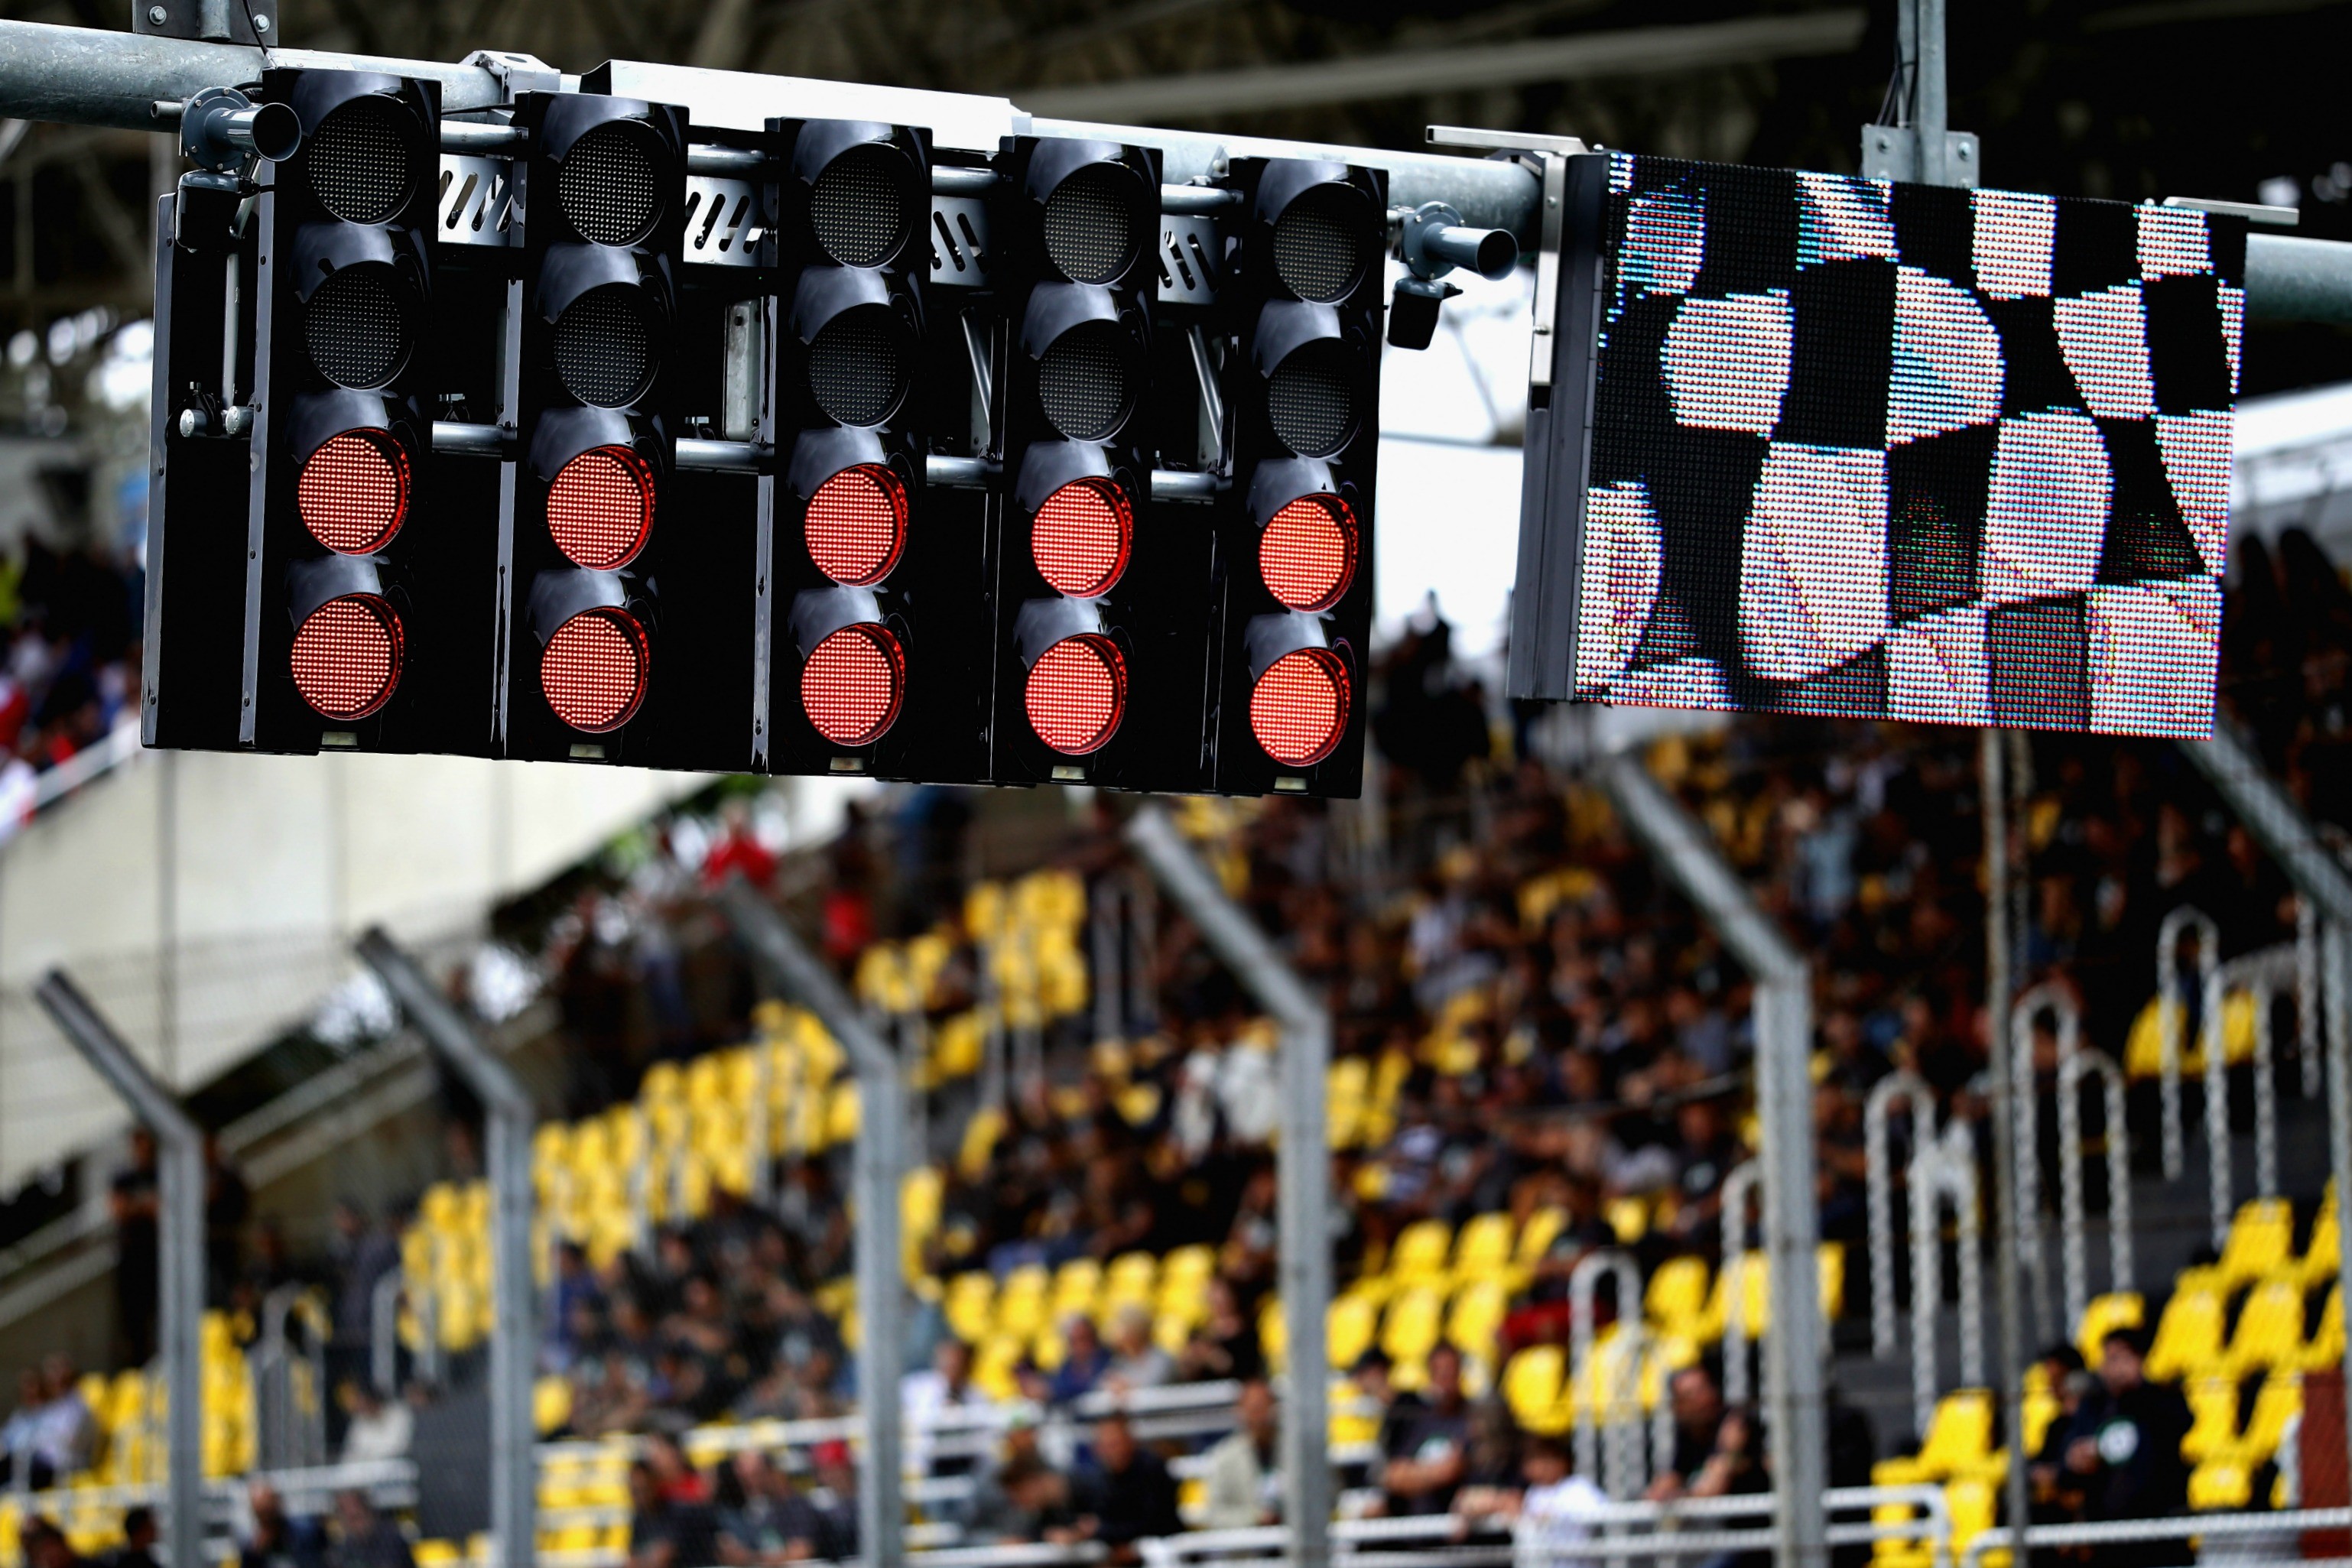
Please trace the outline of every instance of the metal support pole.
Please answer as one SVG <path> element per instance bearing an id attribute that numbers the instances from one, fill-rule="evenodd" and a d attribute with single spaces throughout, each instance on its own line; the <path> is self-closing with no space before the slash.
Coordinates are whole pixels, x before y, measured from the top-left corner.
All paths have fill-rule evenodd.
<path id="1" fill-rule="evenodd" d="M 1947 133 L 1948 127 L 1948 101 L 1946 58 L 1945 0 L 1906 0 L 1916 11 L 1915 36 L 1917 50 L 1915 113 L 1919 179 L 1926 183 L 1938 185 L 1948 183 L 1947 162 Z"/>
<path id="2" fill-rule="evenodd" d="M 2193 930 L 2198 938 L 2200 1006 L 2219 961 L 2218 929 L 2212 920 L 2192 906 L 2182 904 L 2167 913 L 2159 927 L 2157 961 L 2159 989 L 2158 1019 L 2160 1042 L 2161 1149 L 2163 1173 L 2168 1180 L 2179 1180 L 2186 1166 L 2180 1086 L 2181 1060 L 2186 1009 L 2179 970 L 2179 946 L 2183 931 Z M 2209 1047 L 2218 1037 L 2218 1019 L 2202 1019 Z"/>
<path id="3" fill-rule="evenodd" d="M 1131 818 L 1125 835 L 1157 879 L 1243 986 L 1281 1024 L 1280 1138 L 1277 1149 L 1278 1272 L 1289 1368 L 1282 1430 L 1285 1519 L 1293 1532 L 1288 1562 L 1299 1568 L 1325 1568 L 1330 1560 L 1331 1474 L 1328 1459 L 1326 1317 L 1332 1289 L 1326 1096 L 1331 1031 L 1329 1013 L 1185 843 L 1163 810 L 1148 804 Z"/>
<path id="4" fill-rule="evenodd" d="M 2007 1517 L 2022 1521 L 2031 1516 L 2023 1427 L 2022 1380 L 2026 1356 L 2020 1259 L 2022 1223 L 2018 1176 L 2035 1151 L 2021 1149 L 2011 1055 L 2031 1049 L 2011 1031 L 2011 1000 L 2013 988 L 2009 907 L 2011 855 L 2002 735 L 1989 728 L 1980 733 L 1979 750 L 1986 919 L 1987 1042 L 1995 1154 L 1993 1163 L 1996 1217 L 1995 1280 L 2001 1346 L 1998 1373 L 2009 1461 L 2003 1481 Z"/>
<path id="5" fill-rule="evenodd" d="M 856 1377 L 866 1436 L 865 1477 L 859 1494 L 859 1555 L 869 1564 L 897 1564 L 904 1561 L 906 1520 L 899 1390 L 904 1353 L 900 1193 L 904 1166 L 905 1088 L 898 1060 L 817 956 L 810 950 L 773 906 L 738 879 L 720 891 L 718 898 L 730 924 L 772 985 L 814 1014 L 849 1055 L 859 1092 L 859 1130 L 855 1150 L 856 1284 L 861 1329 Z"/>
<path id="6" fill-rule="evenodd" d="M 531 1145 L 537 1110 L 503 1060 L 491 1051 L 472 1024 L 385 931 L 376 926 L 361 936 L 354 948 L 429 1047 L 456 1071 L 484 1105 L 493 1271 L 493 1325 L 489 1354 L 492 1568 L 527 1568 L 536 1556 L 537 1459 L 533 1392 L 539 1334 L 533 1249 Z"/>
<path id="7" fill-rule="evenodd" d="M 1618 810 L 1664 870 L 1708 919 L 1755 980 L 1756 1093 L 1762 1129 L 1765 1202 L 1764 1249 L 1768 1260 L 1771 1328 L 1765 1354 L 1769 1460 L 1777 1490 L 1775 1561 L 1784 1568 L 1821 1568 L 1827 1561 L 1827 1524 L 1822 1501 L 1826 1463 L 1811 1082 L 1810 975 L 1802 957 L 1760 911 L 1705 831 L 1633 758 L 1620 755 L 1602 761 L 1599 774 Z"/>
<path id="8" fill-rule="evenodd" d="M 2257 757 L 2224 719 L 2218 722 L 2211 741 L 2182 744 L 2183 752 L 2206 776 L 2254 837 L 2286 873 L 2301 898 L 2316 905 L 2323 925 L 2328 1019 L 2328 1103 L 2333 1174 L 2338 1197 L 2339 1243 L 2352 1249 L 2352 1040 L 2347 1040 L 2347 1011 L 2352 1011 L 2352 876 L 2320 841 L 2309 820 L 2286 790 L 2263 772 Z M 2352 1299 L 2352 1250 L 2343 1250 L 2337 1284 L 2347 1299 Z M 2352 1354 L 2347 1354 L 2347 1383 L 2352 1385 Z M 2218 1027 L 2212 1037 L 2218 1050 Z"/>
<path id="9" fill-rule="evenodd" d="M 195 1568 L 204 1562 L 201 1530 L 201 1398 L 200 1332 L 205 1293 L 204 1145 L 202 1133 L 170 1090 L 159 1082 L 62 969 L 50 969 L 36 988 L 36 998 L 76 1051 L 119 1096 L 156 1139 L 159 1161 L 159 1343 L 167 1392 L 166 1444 L 168 1464 L 162 1543 L 172 1568 Z"/>

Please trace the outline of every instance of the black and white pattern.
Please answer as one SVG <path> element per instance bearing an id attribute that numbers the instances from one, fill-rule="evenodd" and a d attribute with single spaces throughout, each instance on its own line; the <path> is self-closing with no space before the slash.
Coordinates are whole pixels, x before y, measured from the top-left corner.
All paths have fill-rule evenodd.
<path id="1" fill-rule="evenodd" d="M 1603 300 L 1580 578 L 1576 690 L 1582 700 L 2176 736 L 2211 734 L 2242 310 L 2243 225 L 2181 209 L 1903 184 L 1614 154 L 1603 227 Z"/>

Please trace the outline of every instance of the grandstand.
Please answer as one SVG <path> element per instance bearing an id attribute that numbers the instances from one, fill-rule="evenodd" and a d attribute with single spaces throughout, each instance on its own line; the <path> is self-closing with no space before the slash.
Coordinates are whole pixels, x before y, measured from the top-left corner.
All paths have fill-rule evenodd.
<path id="1" fill-rule="evenodd" d="M 1336 1051 L 1326 1084 L 1339 1274 L 1326 1331 L 1344 1540 L 1426 1539 L 1428 1513 L 1392 1467 L 1398 1412 L 1448 1408 L 1457 1354 L 1466 1409 L 1494 1430 L 1564 1440 L 1579 1464 L 1630 1499 L 1675 1469 L 1689 1368 L 1750 1399 L 1770 1301 L 1738 1174 L 1756 1145 L 1748 976 L 1644 862 L 1600 791 L 1567 764 L 1530 753 L 1433 785 L 1399 776 L 1381 812 L 1188 801 L 1179 825 L 1303 975 L 1334 998 Z M 822 916 L 830 958 L 907 1053 L 918 1160 L 901 1186 L 902 1269 L 920 1342 L 966 1347 L 910 1385 L 912 1546 L 1021 1539 L 989 1501 L 1000 1445 L 1041 1421 L 1047 1465 L 1084 1469 L 1087 1419 L 1118 1404 L 1168 1461 L 1181 1521 L 1212 1523 L 1214 1445 L 1234 1430 L 1240 1385 L 1292 1378 L 1275 1276 L 1272 1164 L 1276 1035 L 1099 824 L 1054 831 L 1045 863 L 1017 864 L 1038 834 L 982 823 L 960 854 L 1016 862 L 955 889 L 872 853 L 881 830 L 855 818 L 848 837 L 776 873 L 784 898 Z M 762 1000 L 676 853 L 589 869 L 517 914 L 507 935 L 540 954 L 564 1049 L 536 1079 L 549 1107 L 531 1150 L 543 1322 L 537 1396 L 541 1555 L 576 1568 L 624 1562 L 651 1508 L 741 1490 L 736 1455 L 773 1456 L 817 1514 L 838 1510 L 859 1400 L 845 1155 L 858 1134 L 858 1098 L 842 1049 L 804 1009 Z M 2188 1501 L 2200 1511 L 2291 1508 L 2302 1501 L 2304 1390 L 2341 1364 L 2345 1336 L 2317 1066 L 2286 885 L 2177 756 L 2151 747 L 2037 738 L 2021 798 L 2030 900 L 2024 975 L 2080 999 L 2079 1039 L 2048 1020 L 2032 1026 L 2038 1247 L 2026 1277 L 2042 1333 L 2096 1367 L 2109 1327 L 2149 1329 L 2148 1375 L 2183 1389 Z M 2000 1399 L 1959 1380 L 1988 1317 L 1964 1253 L 1996 1233 L 1966 1207 L 1909 1203 L 1938 1156 L 1984 1161 L 1977 835 L 1966 742 L 1943 733 L 1761 721 L 1654 743 L 1646 759 L 1817 964 L 1818 1277 L 1839 1407 L 1870 1425 L 1860 1471 L 1890 1565 L 1965 1551 L 2000 1511 Z M 413 1519 L 419 1563 L 482 1560 L 476 1431 L 491 1294 L 488 1192 L 466 1174 L 461 1112 L 454 1174 L 415 1193 L 355 1346 L 334 1322 L 350 1271 L 289 1281 L 204 1320 L 204 1465 L 221 1482 L 267 1470 L 299 1516 L 354 1483 Z M 79 1554 L 104 1551 L 158 1471 L 158 1388 L 134 1365 L 81 1376 L 80 1469 L 0 1494 L 0 1562 L 16 1564 L 27 1521 L 54 1520 Z M 407 1454 L 338 1470 L 346 1381 L 418 1402 Z M 1913 1075 L 1923 1096 L 1891 1119 L 1886 1214 L 1912 1249 L 1874 1247 L 1863 1105 L 1890 1071 Z M 2115 1285 L 2103 1155 L 2113 1140 L 2128 1158 L 2135 1280 L 2066 1312 L 2062 1274 Z M 2058 1110 L 2061 1057 L 2079 1049 L 2121 1062 L 2126 1124 Z M 2044 1361 L 2024 1386 L 2024 1437 L 2037 1454 L 2083 1393 Z M 2290 774 L 2323 778 L 2338 740 L 2307 720 L 2263 736 Z M 2304 593 L 2301 647 L 2352 632 L 2352 597 Z M 2181 908 L 2210 915 L 2213 953 L 2163 946 Z M 2234 653 L 2233 686 L 2258 690 L 2284 637 Z M 2059 1201 L 2070 1160 L 2090 1192 L 2083 1224 Z M 692 807 L 654 842 L 709 844 Z M 1880 1294 L 1913 1328 L 1875 1344 Z M 646 1458 L 676 1495 L 632 1490 Z M 1474 1542 L 1504 1527 L 1466 1502 Z M 2233 1195 L 2217 1247 L 2213 1192 Z M 1933 1408 L 1915 1419 L 1922 1355 Z M 222 1487 L 224 1535 L 245 1529 Z"/>

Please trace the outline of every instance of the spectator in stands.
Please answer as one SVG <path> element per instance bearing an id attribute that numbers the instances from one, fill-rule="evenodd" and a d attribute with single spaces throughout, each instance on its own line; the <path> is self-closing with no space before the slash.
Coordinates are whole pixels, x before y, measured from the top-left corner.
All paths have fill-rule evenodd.
<path id="1" fill-rule="evenodd" d="M 1096 1390 L 1110 1369 L 1111 1359 L 1091 1318 L 1082 1313 L 1070 1315 L 1063 1324 L 1066 1350 L 1064 1364 L 1051 1376 L 1051 1397 L 1056 1405 L 1066 1404 Z"/>
<path id="2" fill-rule="evenodd" d="M 161 1568 L 154 1552 L 159 1537 L 158 1524 L 152 1509 L 143 1505 L 136 1505 L 125 1511 L 122 1519 L 123 1543 L 108 1553 L 103 1558 L 104 1568 Z"/>
<path id="3" fill-rule="evenodd" d="M 1177 1375 L 1180 1381 L 1250 1380 L 1263 1377 L 1266 1367 L 1255 1326 L 1244 1311 L 1233 1285 L 1222 1279 L 1212 1279 L 1209 1288 L 1206 1318 L 1196 1327 L 1179 1359 Z"/>
<path id="4" fill-rule="evenodd" d="M 970 1427 L 972 1416 L 984 1416 L 995 1408 L 995 1401 L 971 1382 L 971 1354 L 969 1346 L 951 1336 L 941 1339 L 935 1348 L 933 1367 L 907 1374 L 901 1380 L 901 1402 L 909 1467 L 919 1473 L 936 1476 L 965 1475 L 975 1469 L 975 1458 L 968 1452 L 935 1457 L 932 1427 L 944 1424 L 959 1427 Z"/>
<path id="5" fill-rule="evenodd" d="M 45 1465 L 37 1465 L 35 1453 L 39 1415 L 46 1399 L 41 1372 L 37 1366 L 26 1366 L 19 1375 L 17 1402 L 5 1423 L 0 1425 L 0 1485 L 21 1490 L 44 1488 L 52 1482 Z"/>
<path id="6" fill-rule="evenodd" d="M 1040 1439 L 1041 1409 L 1024 1401 L 1014 1404 L 1006 1413 L 1002 1443 L 995 1456 L 976 1478 L 973 1495 L 966 1515 L 966 1537 L 976 1542 L 1037 1539 L 1033 1521 L 1026 1511 L 1013 1500 L 1008 1477 L 1017 1478 L 1044 1460 Z"/>
<path id="7" fill-rule="evenodd" d="M 824 1526 L 821 1557 L 843 1562 L 856 1556 L 859 1545 L 856 1472 L 847 1443 L 835 1439 L 816 1444 L 810 1453 L 816 1484 L 810 1500 Z"/>
<path id="8" fill-rule="evenodd" d="M 401 1266 L 397 1242 L 388 1229 L 373 1223 L 366 1210 L 356 1201 L 347 1197 L 335 1203 L 328 1256 L 333 1292 L 329 1356 L 331 1375 L 335 1381 L 363 1376 L 372 1352 L 376 1287 L 384 1276 Z"/>
<path id="9" fill-rule="evenodd" d="M 816 1558 L 826 1531 L 822 1517 L 784 1470 L 758 1449 L 747 1449 L 734 1456 L 723 1491 L 717 1529 L 718 1558 L 730 1568 L 774 1568 L 774 1564 Z"/>
<path id="10" fill-rule="evenodd" d="M 336 1496 L 335 1508 L 339 1536 L 331 1559 L 331 1568 L 414 1568 L 414 1561 L 405 1538 L 394 1521 L 378 1513 L 363 1491 L 348 1489 Z"/>
<path id="11" fill-rule="evenodd" d="M 1669 1385 L 1675 1432 L 1673 1456 L 1666 1469 L 1652 1480 L 1643 1496 L 1653 1501 L 1671 1500 L 1687 1494 L 1707 1463 L 1716 1455 L 1726 1407 L 1714 1373 L 1702 1363 L 1675 1372 Z"/>
<path id="12" fill-rule="evenodd" d="M 1472 1518 L 1493 1518 L 1511 1521 L 1515 1543 L 1528 1559 L 1552 1568 L 1593 1568 L 1589 1561 L 1576 1556 L 1571 1549 L 1591 1539 L 1593 1512 L 1608 1504 L 1607 1496 L 1589 1479 L 1571 1473 L 1569 1453 L 1559 1438 L 1538 1435 L 1527 1438 L 1520 1468 L 1524 1486 L 1465 1489 L 1457 1500 L 1455 1511 Z"/>
<path id="13" fill-rule="evenodd" d="M 108 1201 L 116 1233 L 117 1260 L 114 1275 L 118 1336 L 122 1345 L 122 1364 L 142 1366 L 154 1356 L 160 1283 L 158 1246 L 159 1175 L 156 1141 L 147 1127 L 134 1125 L 130 1133 L 130 1164 L 112 1178 Z"/>
<path id="14" fill-rule="evenodd" d="M 414 1435 L 414 1415 L 404 1400 L 384 1400 L 369 1383 L 348 1379 L 340 1389 L 341 1402 L 349 1416 L 343 1438 L 342 1458 L 347 1464 L 399 1458 L 408 1455 Z"/>
<path id="15" fill-rule="evenodd" d="M 1139 1561 L 1137 1541 L 1172 1534 L 1181 1529 L 1175 1482 L 1160 1457 L 1139 1445 L 1127 1415 L 1116 1411 L 1096 1423 L 1093 1434 L 1094 1467 L 1082 1473 L 1074 1490 L 1073 1506 L 1079 1517 L 1074 1539 L 1097 1542 L 1110 1548 L 1110 1561 L 1122 1563 Z"/>
<path id="16" fill-rule="evenodd" d="M 37 1516 L 23 1526 L 20 1532 L 20 1546 L 26 1568 L 82 1568 L 83 1562 L 60 1529 L 49 1520 Z"/>
<path id="17" fill-rule="evenodd" d="M 1051 1542 L 1066 1543 L 1079 1539 L 1079 1519 L 1073 1507 L 1073 1490 L 1068 1477 L 1052 1467 L 1039 1454 L 1031 1454 L 1007 1463 L 996 1478 L 1003 1500 L 976 1516 L 968 1534 L 975 1545 Z"/>
<path id="18" fill-rule="evenodd" d="M 2188 1404 L 2177 1386 L 2149 1383 L 2145 1379 L 2146 1330 L 2118 1327 L 2104 1339 L 2098 1377 L 2069 1427 L 2063 1466 L 2082 1485 L 2084 1516 L 2090 1521 L 2152 1519 L 2184 1513 L 2188 1501 L 2188 1471 L 2179 1446 L 2194 1423 Z M 2183 1540 L 2102 1547 L 2102 1568 L 2151 1568 L 2196 1561 Z"/>
<path id="19" fill-rule="evenodd" d="M 2044 1431 L 2042 1444 L 2028 1464 L 2036 1519 L 2055 1522 L 2080 1518 L 2081 1485 L 2066 1467 L 2066 1449 L 2074 1438 L 2073 1427 L 2095 1379 L 2089 1374 L 2080 1352 L 2073 1344 L 2061 1342 L 2045 1348 L 2037 1361 L 2058 1404 L 2058 1412 Z"/>
<path id="20" fill-rule="evenodd" d="M 1270 1386 L 1261 1376 L 1244 1383 L 1236 1401 L 1236 1428 L 1209 1450 L 1203 1525 L 1210 1529 L 1232 1529 L 1277 1523 L 1281 1518 L 1282 1479 L 1278 1466 L 1276 1406 Z"/>
<path id="21" fill-rule="evenodd" d="M 1151 1312 L 1140 1304 L 1131 1303 L 1120 1309 L 1114 1319 L 1110 1359 L 1102 1377 L 1104 1386 L 1123 1393 L 1160 1387 L 1175 1380 L 1176 1369 L 1173 1360 L 1153 1342 Z"/>
<path id="22" fill-rule="evenodd" d="M 45 1470 L 59 1484 L 88 1468 L 97 1436 L 94 1415 L 82 1393 L 73 1360 L 60 1351 L 47 1355 L 42 1364 L 42 1403 L 36 1419 L 32 1437 L 33 1470 Z"/>
<path id="23" fill-rule="evenodd" d="M 677 1500 L 670 1481 L 649 1458 L 634 1460 L 628 1476 L 632 1514 L 626 1568 L 702 1568 L 716 1557 L 716 1527 L 709 1510 L 700 1500 Z"/>
<path id="24" fill-rule="evenodd" d="M 275 1488 L 257 1480 L 247 1490 L 247 1508 L 252 1522 L 249 1531 L 237 1542 L 237 1568 L 326 1568 L 325 1542 L 316 1521 L 290 1519 Z"/>
<path id="25" fill-rule="evenodd" d="M 1447 1511 L 1466 1469 L 1470 1408 L 1463 1392 L 1461 1354 L 1449 1343 L 1441 1343 L 1427 1356 L 1427 1394 L 1401 1396 L 1390 1405 L 1381 1441 L 1385 1460 L 1381 1475 L 1384 1509 L 1391 1515 L 1434 1514 Z"/>

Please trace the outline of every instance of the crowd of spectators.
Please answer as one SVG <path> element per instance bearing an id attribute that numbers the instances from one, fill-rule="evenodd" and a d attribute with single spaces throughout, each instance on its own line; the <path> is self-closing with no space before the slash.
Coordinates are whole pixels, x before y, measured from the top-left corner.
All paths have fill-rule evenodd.
<path id="1" fill-rule="evenodd" d="M 143 574 L 99 549 L 57 549 L 29 536 L 18 552 L 0 554 L 0 838 L 13 832 L 33 808 L 36 776 L 105 738 L 134 702 L 138 688 Z"/>

